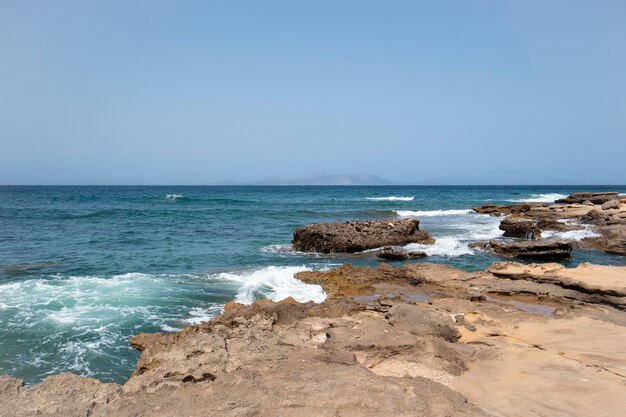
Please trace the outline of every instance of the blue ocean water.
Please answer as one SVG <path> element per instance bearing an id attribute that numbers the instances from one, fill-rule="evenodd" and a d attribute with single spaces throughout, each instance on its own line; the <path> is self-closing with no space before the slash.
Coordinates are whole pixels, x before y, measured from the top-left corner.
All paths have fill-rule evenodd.
<path id="1" fill-rule="evenodd" d="M 329 256 L 288 252 L 294 228 L 309 223 L 363 219 L 392 219 L 417 216 L 423 228 L 438 239 L 433 247 L 417 247 L 431 255 L 426 259 L 411 262 L 441 262 L 468 270 L 481 270 L 500 258 L 468 248 L 467 243 L 499 236 L 498 219 L 471 212 L 470 208 L 486 203 L 502 204 L 525 201 L 550 201 L 572 192 L 614 190 L 626 194 L 626 186 L 435 186 L 285 187 L 254 186 L 220 187 L 157 186 L 99 187 L 95 186 L 39 187 L 1 186 L 0 197 L 0 374 L 11 374 L 32 383 L 54 373 L 69 371 L 107 381 L 123 382 L 131 373 L 139 354 L 129 347 L 129 338 L 136 333 L 174 331 L 217 315 L 225 303 L 234 299 L 246 303 L 266 296 L 277 300 L 290 296 L 303 301 L 325 299 L 321 288 L 296 281 L 292 275 L 299 270 L 329 268 L 346 262 L 362 265 L 378 265 L 375 255 Z M 588 261 L 605 264 L 626 265 L 624 257 L 577 250 L 568 266 Z M 585 231 L 569 238 L 586 237 Z"/>

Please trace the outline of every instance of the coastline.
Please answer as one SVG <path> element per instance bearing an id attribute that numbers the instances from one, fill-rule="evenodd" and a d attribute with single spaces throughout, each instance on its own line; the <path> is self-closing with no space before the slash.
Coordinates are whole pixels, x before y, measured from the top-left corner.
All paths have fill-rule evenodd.
<path id="1" fill-rule="evenodd" d="M 34 414 L 76 416 L 178 415 L 183 408 L 186 415 L 373 415 L 381 413 L 412 416 L 416 410 L 427 416 L 458 415 L 544 415 L 557 411 L 571 415 L 619 416 L 626 405 L 626 349 L 626 267 L 583 265 L 571 270 L 556 264 L 526 265 L 504 261 L 476 274 L 441 265 L 419 264 L 373 268 L 345 266 L 324 272 L 301 272 L 297 277 L 305 282 L 321 284 L 329 298 L 322 303 L 299 303 L 290 298 L 279 302 L 263 300 L 247 305 L 228 303 L 223 314 L 206 323 L 189 327 L 176 334 L 138 334 L 131 344 L 142 353 L 132 377 L 124 385 L 108 384 L 67 373 L 49 377 L 42 383 L 24 389 L 17 378 L 0 377 L 0 406 L 18 416 Z M 615 278 L 599 286 L 595 280 L 607 274 Z"/>
<path id="2" fill-rule="evenodd" d="M 116 416 L 137 415 L 179 415 L 181 402 L 187 415 L 371 415 L 413 415 L 417 409 L 424 415 L 491 415 L 522 416 L 552 414 L 618 416 L 626 405 L 626 267 L 583 264 L 571 269 L 555 263 L 528 264 L 496 262 L 484 271 L 469 272 L 449 266 L 429 263 L 407 264 L 396 267 L 384 263 L 378 268 L 345 265 L 325 271 L 300 271 L 295 275 L 301 282 L 322 286 L 326 301 L 299 303 L 291 298 L 276 302 L 261 300 L 248 305 L 228 302 L 222 314 L 205 323 L 190 326 L 175 334 L 143 333 L 132 338 L 132 346 L 142 353 L 132 376 L 123 384 L 110 384 L 66 373 L 49 377 L 27 389 L 18 378 L 0 376 L 0 408 L 13 410 L 14 415 Z M 598 231 L 599 236 L 583 238 L 576 243 L 601 251 L 622 245 L 624 202 L 616 207 L 573 203 L 563 205 L 523 204 L 496 207 L 505 229 L 525 233 L 528 225 L 536 234 L 523 242 L 554 238 L 549 232 L 565 233 L 582 228 Z M 575 220 L 581 224 L 564 223 L 563 219 Z M 516 227 L 508 228 L 513 217 Z"/>

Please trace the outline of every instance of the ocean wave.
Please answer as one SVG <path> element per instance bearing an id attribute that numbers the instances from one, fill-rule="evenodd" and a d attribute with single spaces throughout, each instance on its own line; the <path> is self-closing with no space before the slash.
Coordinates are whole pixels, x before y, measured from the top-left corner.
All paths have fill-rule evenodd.
<path id="1" fill-rule="evenodd" d="M 367 200 L 374 201 L 413 201 L 415 197 L 392 196 L 391 196 L 387 196 L 389 197 L 368 197 L 364 198 Z"/>
<path id="2" fill-rule="evenodd" d="M 587 238 L 599 237 L 601 235 L 593 230 L 589 229 L 583 229 L 579 230 L 575 230 L 563 232 L 555 231 L 542 231 L 542 237 L 549 239 L 572 240 L 578 241 Z"/>
<path id="3" fill-rule="evenodd" d="M 183 321 L 192 325 L 196 325 L 205 322 L 209 321 L 222 312 L 223 309 L 220 307 L 206 308 L 196 307 L 191 309 L 188 313 L 190 317 Z"/>
<path id="4" fill-rule="evenodd" d="M 236 282 L 241 284 L 236 297 L 236 301 L 245 304 L 251 304 L 255 299 L 266 297 L 275 301 L 279 301 L 291 296 L 299 302 L 305 302 L 309 301 L 322 302 L 326 299 L 326 295 L 319 285 L 307 284 L 295 278 L 294 275 L 299 272 L 311 270 L 305 266 L 295 267 L 284 267 L 270 266 L 257 270 L 239 273 L 223 273 L 219 274 L 220 278 Z"/>
<path id="5" fill-rule="evenodd" d="M 442 237 L 436 239 L 434 245 L 416 244 L 409 244 L 404 246 L 402 250 L 409 251 L 417 251 L 426 253 L 429 256 L 435 256 L 454 257 L 474 254 L 474 250 L 467 245 L 467 243 L 463 242 L 458 238 L 452 237 Z"/>
<path id="6" fill-rule="evenodd" d="M 279 254 L 292 254 L 296 253 L 293 248 L 293 245 L 289 244 L 277 244 L 273 245 L 269 245 L 261 248 L 261 252 Z"/>
<path id="7" fill-rule="evenodd" d="M 173 201 L 174 201 L 185 198 L 184 197 L 184 196 L 180 194 L 168 194 L 164 197 L 167 199 Z"/>
<path id="8" fill-rule="evenodd" d="M 533 194 L 529 197 L 518 199 L 510 199 L 506 201 L 519 203 L 534 202 L 543 202 L 552 203 L 559 199 L 567 197 L 567 195 L 556 193 L 547 193 L 543 194 Z"/>
<path id="9" fill-rule="evenodd" d="M 473 211 L 469 209 L 452 209 L 450 210 L 438 210 L 422 211 L 400 210 L 395 210 L 396 214 L 401 217 L 430 217 L 443 216 L 464 215 L 472 213 Z"/>

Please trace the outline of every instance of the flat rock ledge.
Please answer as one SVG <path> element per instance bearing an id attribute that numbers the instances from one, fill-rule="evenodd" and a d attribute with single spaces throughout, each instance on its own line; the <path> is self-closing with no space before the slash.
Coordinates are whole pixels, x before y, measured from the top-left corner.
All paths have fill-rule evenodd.
<path id="1" fill-rule="evenodd" d="M 400 246 L 412 243 L 427 244 L 434 244 L 434 239 L 427 233 L 419 230 L 419 219 L 402 219 L 400 220 L 368 221 L 350 221 L 342 223 L 323 223 L 304 226 L 295 230 L 293 241 L 294 250 L 304 252 L 313 252 L 326 254 L 331 253 L 354 253 L 386 246 Z"/>
<path id="2" fill-rule="evenodd" d="M 559 199 L 554 202 L 559 203 L 569 203 L 567 204 L 575 203 L 582 204 L 586 202 L 590 202 L 594 204 L 603 204 L 611 200 L 618 199 L 619 197 L 617 192 L 581 192 L 579 193 L 574 193 L 569 196 L 565 198 Z"/>
<path id="3" fill-rule="evenodd" d="M 491 250 L 502 257 L 525 259 L 544 260 L 566 259 L 570 258 L 573 247 L 572 243 L 568 241 L 528 241 L 508 242 L 504 243 L 497 240 L 492 240 L 489 245 Z"/>

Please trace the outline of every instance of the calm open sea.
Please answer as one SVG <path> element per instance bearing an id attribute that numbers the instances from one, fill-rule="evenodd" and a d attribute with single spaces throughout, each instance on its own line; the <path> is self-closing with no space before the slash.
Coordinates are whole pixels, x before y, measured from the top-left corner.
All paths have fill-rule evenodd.
<path id="1" fill-rule="evenodd" d="M 500 258 L 470 249 L 467 243 L 499 236 L 498 219 L 470 212 L 470 208 L 486 203 L 502 204 L 526 201 L 550 201 L 575 191 L 614 190 L 626 194 L 626 186 L 509 186 L 503 187 L 477 186 L 249 187 L 130 186 L 126 187 L 39 187 L 1 186 L 0 191 L 0 371 L 35 383 L 51 373 L 69 371 L 107 381 L 123 382 L 132 372 L 139 354 L 129 347 L 129 337 L 140 332 L 172 332 L 214 317 L 229 300 L 249 302 L 266 296 L 278 300 L 292 295 L 301 301 L 325 299 L 320 287 L 301 283 L 292 277 L 299 270 L 328 268 L 346 262 L 363 265 L 378 265 L 375 256 L 325 256 L 287 252 L 294 228 L 309 223 L 363 219 L 392 219 L 415 216 L 421 220 L 421 227 L 438 239 L 434 246 L 415 248 L 428 252 L 429 258 L 412 262 L 439 262 L 470 270 L 481 270 Z M 626 258 L 576 250 L 568 266 L 588 261 L 605 264 L 626 265 Z M 590 230 L 563 236 L 576 239 L 590 235 Z"/>

